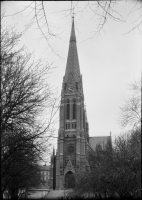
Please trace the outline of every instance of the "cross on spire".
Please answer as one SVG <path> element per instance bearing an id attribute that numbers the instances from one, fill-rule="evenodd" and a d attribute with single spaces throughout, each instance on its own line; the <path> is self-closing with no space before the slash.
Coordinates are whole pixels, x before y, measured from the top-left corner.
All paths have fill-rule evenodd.
<path id="1" fill-rule="evenodd" d="M 74 19 L 74 6 L 72 9 L 72 19 Z"/>

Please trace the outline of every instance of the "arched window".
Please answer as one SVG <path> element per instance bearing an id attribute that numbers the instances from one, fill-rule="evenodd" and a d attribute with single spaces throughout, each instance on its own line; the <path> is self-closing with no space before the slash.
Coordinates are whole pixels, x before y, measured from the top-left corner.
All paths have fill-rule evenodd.
<path id="1" fill-rule="evenodd" d="M 74 98 L 73 103 L 73 119 L 76 119 L 76 102 Z"/>
<path id="2" fill-rule="evenodd" d="M 67 104 L 66 115 L 66 119 L 69 119 L 70 117 L 70 107 L 69 100 L 67 100 Z"/>

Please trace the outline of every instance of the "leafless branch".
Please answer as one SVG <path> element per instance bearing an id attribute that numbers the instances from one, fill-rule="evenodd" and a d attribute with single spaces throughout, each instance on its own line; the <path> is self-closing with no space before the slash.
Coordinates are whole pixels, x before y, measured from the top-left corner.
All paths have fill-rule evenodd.
<path id="1" fill-rule="evenodd" d="M 131 127 L 136 128 L 140 126 L 141 122 L 141 99 L 140 94 L 142 89 L 141 88 L 141 84 L 140 86 L 141 81 L 139 79 L 138 81 L 134 81 L 131 85 L 130 83 L 130 89 L 132 90 L 133 94 L 131 96 L 126 102 L 124 106 L 120 108 L 121 110 L 120 124 L 123 128 L 124 127 L 128 125 L 133 126 Z"/>
<path id="2" fill-rule="evenodd" d="M 19 41 L 21 34 L 16 34 L 15 30 L 10 31 L 3 26 L 2 28 L 1 47 L 1 66 L 2 70 L 1 75 L 1 95 L 2 99 L 1 106 L 1 115 L 2 119 L 1 126 L 1 137 L 2 143 L 1 148 L 2 178 L 2 193 L 6 188 L 8 189 L 13 188 L 13 181 L 23 178 L 23 180 L 19 183 L 18 187 L 22 187 L 21 184 L 31 184 L 23 181 L 27 181 L 28 171 L 29 167 L 36 168 L 38 158 L 43 156 L 45 151 L 48 152 L 50 146 L 49 144 L 54 132 L 54 125 L 56 122 L 55 115 L 58 108 L 58 98 L 54 98 L 54 92 L 47 80 L 52 64 L 45 65 L 40 59 L 36 61 L 32 58 L 32 54 L 26 53 L 24 47 L 18 50 L 15 48 Z M 45 110 L 45 105 L 49 112 L 49 120 L 44 123 L 41 122 L 41 115 Z M 46 137 L 46 140 L 42 140 Z"/>

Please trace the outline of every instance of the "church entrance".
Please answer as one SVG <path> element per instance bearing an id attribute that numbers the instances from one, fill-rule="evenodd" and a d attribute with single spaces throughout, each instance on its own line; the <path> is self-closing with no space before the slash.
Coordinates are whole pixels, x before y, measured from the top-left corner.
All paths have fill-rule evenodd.
<path id="1" fill-rule="evenodd" d="M 74 174 L 70 171 L 66 173 L 65 178 L 65 188 L 67 189 L 76 187 L 75 186 L 75 178 Z"/>

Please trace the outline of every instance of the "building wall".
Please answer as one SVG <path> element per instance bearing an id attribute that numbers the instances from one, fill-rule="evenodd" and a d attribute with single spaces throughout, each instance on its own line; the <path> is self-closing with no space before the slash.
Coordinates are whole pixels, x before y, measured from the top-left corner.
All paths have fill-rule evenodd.
<path id="1" fill-rule="evenodd" d="M 80 93 L 82 90 L 82 79 L 80 82 L 81 91 L 77 90 L 77 89 L 74 82 L 70 82 L 70 83 L 63 83 L 62 95 L 60 109 L 60 125 L 59 129 L 57 150 L 56 161 L 56 188 L 60 189 L 64 188 L 65 177 L 65 173 L 69 172 L 67 171 L 71 171 L 74 173 L 79 169 L 80 165 L 80 163 L 84 161 L 86 164 L 87 147 L 88 131 L 86 128 L 86 122 L 87 124 L 85 117 L 84 100 L 83 91 L 80 95 Z M 75 100 L 76 104 L 76 116 L 74 120 L 73 118 L 73 105 Z M 67 116 L 67 104 L 69 104 L 69 119 Z M 72 93 L 67 89 L 70 87 L 74 88 L 74 92 Z M 67 165 L 68 163 L 70 159 L 72 165 L 71 165 L 69 169 Z M 66 89 L 63 88 L 65 88 L 64 84 L 66 84 Z"/>
<path id="2" fill-rule="evenodd" d="M 59 127 L 57 145 L 57 149 L 56 156 L 53 154 L 56 159 L 56 164 L 51 157 L 51 170 L 50 168 L 51 175 L 50 177 L 52 189 L 56 184 L 56 189 L 63 189 L 65 186 L 65 182 L 66 176 L 69 172 L 75 175 L 83 166 L 89 170 L 88 158 L 89 152 L 93 153 L 94 152 L 89 143 L 89 125 L 87 120 L 87 116 L 84 104 L 84 97 L 82 80 L 82 76 L 80 73 L 79 61 L 78 57 L 75 32 L 74 23 L 73 19 L 68 55 L 66 69 L 64 78 L 63 79 L 61 95 L 60 111 L 59 120 Z M 56 177 L 56 182 L 54 178 L 53 178 L 55 173 Z M 54 170 L 54 166 L 56 166 L 56 170 Z"/>
<path id="3" fill-rule="evenodd" d="M 41 183 L 39 187 L 44 188 L 49 188 L 50 186 L 50 180 L 49 182 L 50 178 L 50 166 L 39 166 L 40 173 L 41 177 Z"/>
<path id="4" fill-rule="evenodd" d="M 87 126 L 87 122 L 84 104 L 84 97 L 82 80 L 82 76 L 80 72 L 80 69 L 77 49 L 75 31 L 74 22 L 74 18 L 72 21 L 72 26 L 69 47 L 65 75 L 63 79 L 61 95 L 60 112 L 58 139 L 56 159 L 56 189 L 60 189 L 64 188 L 65 184 L 65 177 L 68 172 L 75 174 L 80 168 L 80 164 L 84 162 L 87 166 L 87 144 L 89 136 Z"/>

